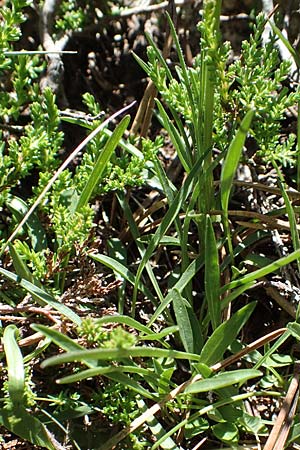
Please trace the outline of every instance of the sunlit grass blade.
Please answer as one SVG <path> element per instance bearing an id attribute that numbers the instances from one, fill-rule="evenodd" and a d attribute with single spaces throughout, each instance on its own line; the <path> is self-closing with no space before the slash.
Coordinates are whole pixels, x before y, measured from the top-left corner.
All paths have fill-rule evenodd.
<path id="1" fill-rule="evenodd" d="M 99 254 L 93 254 L 88 255 L 93 259 L 108 267 L 119 274 L 132 285 L 135 285 L 135 275 L 125 266 L 116 260 L 105 255 Z M 140 281 L 138 285 L 138 290 L 140 291 L 155 304 L 157 304 L 157 301 L 149 289 Z"/>
<path id="2" fill-rule="evenodd" d="M 232 343 L 237 337 L 239 332 L 248 320 L 252 313 L 256 305 L 256 302 L 252 302 L 239 310 L 228 320 L 220 325 L 218 327 L 208 339 L 203 347 L 200 355 L 201 357 L 201 362 L 209 366 L 213 365 L 219 361 L 223 358 L 225 352 Z"/>
<path id="3" fill-rule="evenodd" d="M 154 235 L 148 246 L 137 271 L 135 284 L 134 286 L 133 301 L 135 301 L 140 280 L 141 275 L 146 265 L 151 257 L 154 250 L 157 246 L 164 235 L 170 227 L 176 218 L 179 212 L 191 191 L 195 178 L 197 174 L 201 167 L 203 161 L 203 157 L 200 157 L 189 174 L 184 184 L 181 189 L 177 194 L 172 205 L 171 205 Z"/>
<path id="4" fill-rule="evenodd" d="M 121 121 L 115 129 L 112 134 L 109 138 L 103 149 L 100 153 L 97 159 L 92 172 L 86 184 L 81 193 L 76 207 L 76 211 L 79 211 L 82 207 L 86 206 L 105 169 L 111 157 L 111 156 L 128 126 L 130 120 L 130 116 L 126 115 Z"/>
<path id="5" fill-rule="evenodd" d="M 27 440 L 33 444 L 42 446 L 50 450 L 55 450 L 56 448 L 51 441 L 50 436 L 42 422 L 26 411 L 25 386 L 25 371 L 22 354 L 17 342 L 18 328 L 14 325 L 9 325 L 4 329 L 3 342 L 7 364 L 8 380 L 9 404 L 0 411 L 0 423 L 9 430 L 22 438 Z"/>
<path id="6" fill-rule="evenodd" d="M 166 432 L 158 420 L 157 420 L 155 416 L 150 416 L 147 421 L 147 424 L 150 430 L 153 434 L 158 441 L 162 436 L 163 436 L 167 433 Z M 159 447 L 163 450 L 181 450 L 171 438 L 169 437 L 163 441 Z M 145 402 L 141 399 L 137 399 L 137 403 L 141 412 L 145 412 L 147 410 L 147 406 Z"/>
<path id="7" fill-rule="evenodd" d="M 173 144 L 177 152 L 177 154 L 184 169 L 188 174 L 192 167 L 192 161 L 190 153 L 186 150 L 186 145 L 181 135 L 167 114 L 163 106 L 159 100 L 156 100 L 156 104 L 157 104 L 160 115 L 161 121 L 163 126 L 168 133 Z"/>
<path id="8" fill-rule="evenodd" d="M 268 20 L 269 24 L 271 27 L 273 31 L 283 43 L 290 53 L 298 67 L 299 69 L 300 67 L 300 58 L 298 52 L 293 47 L 289 41 L 283 34 L 280 29 L 276 26 L 272 20 Z"/>
<path id="9" fill-rule="evenodd" d="M 23 400 L 25 384 L 25 374 L 23 361 L 23 357 L 17 342 L 16 338 L 19 332 L 17 327 L 14 325 L 8 325 L 4 330 L 3 341 L 4 349 L 6 357 L 8 373 L 8 389 L 10 396 L 10 400 L 16 405 L 21 404 Z"/>
<path id="10" fill-rule="evenodd" d="M 262 376 L 262 372 L 254 369 L 239 369 L 241 370 L 230 371 L 218 374 L 210 378 L 200 380 L 193 383 L 188 386 L 185 390 L 186 393 L 195 393 L 213 391 L 236 384 L 240 384 L 244 383 L 250 379 L 256 378 Z"/>
<path id="11" fill-rule="evenodd" d="M 120 239 L 116 238 L 112 238 L 108 240 L 107 245 L 110 258 L 111 257 L 125 266 L 127 265 L 127 250 L 126 246 L 122 243 Z M 124 311 L 126 290 L 126 280 L 118 272 L 114 271 L 115 276 L 116 280 L 120 281 L 121 285 L 117 287 L 118 300 L 118 313 L 123 315 Z"/>
<path id="12" fill-rule="evenodd" d="M 255 111 L 251 108 L 246 114 L 242 121 L 240 126 L 228 149 L 224 162 L 222 166 L 220 185 L 221 197 L 221 203 L 224 214 L 224 225 L 227 237 L 229 252 L 233 260 L 233 252 L 230 234 L 228 224 L 228 209 L 229 199 L 234 177 L 236 172 L 243 148 Z"/>
<path id="13" fill-rule="evenodd" d="M 251 108 L 246 114 L 242 121 L 240 126 L 228 149 L 224 162 L 222 165 L 221 178 L 220 188 L 221 192 L 221 203 L 223 211 L 227 214 L 228 208 L 229 198 L 231 190 L 233 184 L 233 180 L 236 172 L 243 148 L 255 111 Z"/>
<path id="14" fill-rule="evenodd" d="M 206 219 L 205 248 L 205 296 L 207 303 L 208 310 L 212 326 L 214 330 L 218 327 L 221 321 L 220 285 L 220 280 L 219 261 L 218 250 L 216 242 L 215 235 L 211 219 L 207 214 Z"/>
<path id="15" fill-rule="evenodd" d="M 17 275 L 21 278 L 23 278 L 32 283 L 36 285 L 40 284 L 39 283 L 34 278 L 32 274 L 22 258 L 13 244 L 9 244 L 9 249 L 10 255 L 12 259 L 13 265 Z"/>
<path id="16" fill-rule="evenodd" d="M 270 264 L 262 268 L 248 274 L 240 278 L 229 283 L 221 288 L 221 293 L 225 292 L 226 290 L 233 289 L 242 285 L 249 283 L 249 286 L 251 286 L 250 283 L 259 279 L 269 274 L 270 273 L 275 272 L 282 267 L 300 258 L 300 250 L 298 249 L 290 254 L 277 260 Z"/>
<path id="17" fill-rule="evenodd" d="M 179 332 L 182 343 L 186 351 L 190 353 L 200 353 L 201 349 L 203 345 L 203 339 L 200 324 L 193 310 L 191 305 L 181 294 L 177 289 L 173 289 L 171 294 L 173 302 L 173 306 L 177 324 L 179 328 Z"/>
<path id="18" fill-rule="evenodd" d="M 193 261 L 191 263 L 181 276 L 180 278 L 172 288 L 177 290 L 181 293 L 188 284 L 198 272 L 204 264 L 204 257 L 201 255 Z M 172 289 L 167 295 L 163 301 L 158 307 L 155 311 L 151 319 L 148 324 L 149 327 L 153 325 L 158 318 L 171 302 L 172 300 Z"/>
<path id="19" fill-rule="evenodd" d="M 25 227 L 29 237 L 30 237 L 32 246 L 35 251 L 40 251 L 47 248 L 47 239 L 45 231 L 40 222 L 36 214 L 34 212 L 28 219 L 24 226 Z M 27 205 L 23 200 L 15 196 L 13 196 L 7 199 L 6 204 L 17 220 L 19 223 L 27 213 L 29 209 Z"/>
<path id="20" fill-rule="evenodd" d="M 121 348 L 111 348 L 107 349 L 105 348 L 69 352 L 49 358 L 42 363 L 42 367 L 46 367 L 69 362 L 91 360 L 89 359 L 105 360 L 109 361 L 114 360 L 121 360 L 125 358 L 143 357 L 183 359 L 194 361 L 200 361 L 199 355 L 173 350 L 140 346 L 139 347 Z"/>
<path id="21" fill-rule="evenodd" d="M 73 311 L 65 305 L 57 301 L 48 293 L 42 289 L 37 286 L 26 280 L 21 278 L 17 275 L 8 271 L 8 270 L 0 268 L 0 273 L 6 278 L 13 282 L 18 284 L 22 287 L 33 296 L 36 301 L 42 306 L 49 305 L 54 309 L 77 325 L 80 325 L 81 321 L 80 317 Z"/>
<path id="22" fill-rule="evenodd" d="M 137 247 L 142 259 L 146 252 L 145 247 L 139 239 L 140 233 L 133 215 L 128 203 L 128 202 L 123 193 L 119 193 L 117 196 L 119 202 L 122 207 L 130 229 L 131 234 L 135 240 Z M 149 261 L 146 261 L 145 266 L 152 285 L 155 291 L 160 302 L 163 300 L 163 295 L 160 288 L 158 281 L 153 272 L 153 270 Z M 131 306 L 131 314 L 134 318 L 135 315 L 136 303 L 136 297 L 134 294 Z M 149 298 L 153 303 L 156 307 L 158 303 L 153 295 Z M 136 281 L 135 279 L 134 289 L 136 289 Z M 168 318 L 170 321 L 171 319 L 169 316 Z"/>
<path id="23" fill-rule="evenodd" d="M 81 371 L 75 374 L 70 375 L 57 380 L 56 382 L 59 384 L 67 384 L 76 382 L 81 381 L 85 379 L 97 376 L 104 376 L 108 378 L 113 379 L 122 383 L 126 386 L 132 389 L 143 397 L 151 399 L 157 399 L 157 396 L 141 386 L 141 384 L 132 378 L 129 378 L 126 373 L 136 374 L 140 376 L 143 380 L 151 380 L 154 385 L 157 384 L 158 379 L 156 375 L 151 371 L 147 369 L 141 367 L 135 366 L 118 366 L 110 365 L 105 367 L 96 367 Z"/>

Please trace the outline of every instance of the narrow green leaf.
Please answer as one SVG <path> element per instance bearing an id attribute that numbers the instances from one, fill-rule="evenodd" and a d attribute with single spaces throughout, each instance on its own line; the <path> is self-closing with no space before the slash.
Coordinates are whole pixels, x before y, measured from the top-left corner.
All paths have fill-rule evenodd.
<path id="1" fill-rule="evenodd" d="M 111 269 L 115 272 L 120 274 L 126 280 L 133 285 L 135 285 L 135 275 L 125 266 L 119 262 L 112 258 L 108 256 L 100 254 L 90 254 L 89 256 L 96 261 L 102 264 Z M 150 300 L 155 304 L 156 300 L 150 290 L 140 281 L 138 284 L 138 289 Z"/>
<path id="2" fill-rule="evenodd" d="M 50 434 L 42 423 L 26 411 L 25 406 L 25 373 L 22 353 L 19 347 L 16 339 L 18 331 L 16 325 L 10 325 L 5 328 L 3 338 L 4 351 L 6 356 L 8 377 L 8 388 L 11 404 L 0 410 L 0 423 L 6 428 L 15 434 L 35 445 L 45 447 L 50 450 L 56 450 L 50 438 Z"/>
<path id="3" fill-rule="evenodd" d="M 37 285 L 39 283 L 35 282 L 34 283 L 34 278 L 32 274 L 22 258 L 13 244 L 9 244 L 9 250 L 13 263 L 13 265 L 17 275 L 21 278 L 23 278 L 32 283 Z"/>
<path id="4" fill-rule="evenodd" d="M 162 221 L 149 244 L 143 257 L 138 269 L 135 281 L 133 298 L 134 302 L 137 294 L 138 287 L 142 273 L 146 265 L 151 257 L 154 250 L 157 246 L 164 235 L 170 227 L 176 218 L 179 212 L 191 191 L 194 181 L 201 167 L 203 160 L 204 156 L 201 156 L 193 167 L 191 171 L 187 177 L 184 184 L 181 189 L 174 198 L 174 202 L 170 206 Z"/>
<path id="5" fill-rule="evenodd" d="M 293 206 L 285 189 L 283 181 L 283 178 L 278 167 L 276 167 L 277 171 L 278 174 L 279 172 L 279 177 L 278 181 L 279 185 L 285 204 L 288 216 L 290 226 L 291 234 L 293 245 L 294 250 L 296 250 L 300 249 L 300 242 L 298 230 L 297 226 L 297 222 Z M 300 263 L 298 259 L 298 272 L 300 269 Z M 282 177 L 282 181 L 280 178 Z"/>
<path id="6" fill-rule="evenodd" d="M 233 281 L 222 287 L 221 293 L 227 291 L 225 290 L 233 289 L 239 286 L 244 285 L 253 281 L 257 281 L 260 278 L 264 277 L 270 273 L 275 272 L 280 268 L 300 258 L 300 248 L 290 254 L 279 259 L 268 265 L 267 266 L 250 273 L 238 279 Z"/>
<path id="7" fill-rule="evenodd" d="M 80 317 L 74 312 L 69 308 L 63 304 L 55 300 L 50 294 L 26 280 L 13 273 L 10 272 L 5 269 L 0 268 L 0 273 L 6 278 L 18 284 L 22 287 L 33 296 L 36 301 L 42 306 L 49 305 L 63 315 L 73 322 L 77 325 L 80 325 L 81 321 Z"/>
<path id="8" fill-rule="evenodd" d="M 73 340 L 69 337 L 55 329 L 43 325 L 37 324 L 32 324 L 31 327 L 34 331 L 39 332 L 49 339 L 59 347 L 67 352 L 85 350 L 85 348 Z M 93 367 L 97 366 L 97 361 L 89 360 L 84 363 L 89 367 Z"/>
<path id="9" fill-rule="evenodd" d="M 257 370 L 251 369 L 239 369 L 241 370 L 230 371 L 222 373 L 216 375 L 211 378 L 201 380 L 191 384 L 185 389 L 185 393 L 195 393 L 213 391 L 236 384 L 240 384 L 257 377 L 262 376 L 262 372 Z"/>
<path id="10" fill-rule="evenodd" d="M 187 300 L 183 298 L 179 291 L 173 288 L 172 293 L 173 306 L 177 324 L 179 328 L 179 333 L 184 347 L 187 352 L 192 353 L 196 353 L 198 354 L 201 350 L 203 343 L 203 339 L 199 322 L 193 311 L 192 307 Z"/>
<path id="11" fill-rule="evenodd" d="M 252 302 L 239 310 L 227 321 L 222 323 L 213 333 L 206 342 L 200 354 L 202 363 L 210 366 L 221 360 L 223 357 L 225 352 L 235 339 L 242 328 L 248 320 L 252 313 L 256 305 L 256 302 Z"/>
<path id="12" fill-rule="evenodd" d="M 289 41 L 282 33 L 280 29 L 275 25 L 273 21 L 269 19 L 269 21 L 268 21 L 273 31 L 284 44 L 294 59 L 295 62 L 298 67 L 299 69 L 300 67 L 300 58 L 298 53 L 293 47 Z"/>
<path id="13" fill-rule="evenodd" d="M 138 347 L 122 348 L 96 349 L 68 352 L 57 356 L 51 357 L 44 361 L 41 366 L 46 367 L 53 365 L 61 364 L 67 362 L 94 360 L 105 360 L 109 361 L 114 360 L 120 360 L 125 358 L 134 357 L 168 358 L 200 361 L 200 356 L 198 355 L 179 351 L 150 347 L 140 346 Z"/>
<path id="14" fill-rule="evenodd" d="M 191 262 L 191 263 L 181 276 L 172 289 L 177 289 L 181 293 L 188 283 L 189 283 L 202 267 L 204 263 L 204 259 L 202 255 L 201 255 Z M 158 307 L 155 311 L 149 323 L 148 322 L 148 327 L 152 326 L 160 315 L 161 315 L 165 308 L 171 303 L 172 299 L 172 290 L 171 290 L 163 301 Z"/>
<path id="15" fill-rule="evenodd" d="M 33 213 L 28 219 L 25 225 L 29 236 L 31 240 L 32 246 L 35 251 L 40 251 L 47 248 L 47 239 L 45 231 L 42 226 L 40 222 L 36 213 Z M 29 209 L 27 205 L 23 200 L 16 196 L 12 196 L 6 201 L 6 205 L 15 217 L 19 223 L 27 213 Z"/>
<path id="16" fill-rule="evenodd" d="M 232 187 L 233 181 L 238 165 L 247 134 L 251 124 L 255 111 L 251 108 L 246 114 L 242 121 L 240 126 L 228 149 L 224 162 L 222 166 L 220 190 L 221 190 L 221 202 L 223 210 L 227 213 L 230 192 Z"/>
<path id="17" fill-rule="evenodd" d="M 181 163 L 185 171 L 189 173 L 192 167 L 192 162 L 190 153 L 186 151 L 185 143 L 176 127 L 174 125 L 167 114 L 163 106 L 159 100 L 156 100 L 156 104 L 157 104 L 160 115 L 161 121 L 163 126 L 168 133 L 173 144 L 176 150 Z"/>
<path id="18" fill-rule="evenodd" d="M 62 446 L 52 437 L 50 433 L 41 421 L 26 411 L 26 409 L 20 405 L 13 408 L 3 408 L 0 412 L 0 421 L 4 427 L 16 435 L 29 442 L 34 445 L 40 446 L 49 450 L 56 450 Z"/>
<path id="19" fill-rule="evenodd" d="M 290 332 L 292 336 L 298 340 L 300 340 L 300 324 L 296 322 L 290 322 L 292 323 L 288 323 L 287 326 L 288 331 Z"/>
<path id="20" fill-rule="evenodd" d="M 221 321 L 221 312 L 220 289 L 220 280 L 219 261 L 218 250 L 216 242 L 215 235 L 211 219 L 209 215 L 206 215 L 205 249 L 205 293 L 210 319 L 214 330 L 218 327 Z"/>
<path id="21" fill-rule="evenodd" d="M 130 120 L 130 116 L 126 115 L 121 121 L 115 129 L 112 134 L 109 138 L 105 146 L 98 157 L 92 172 L 83 190 L 80 195 L 76 209 L 78 212 L 82 207 L 86 206 L 95 188 L 99 182 L 106 166 L 110 159 L 112 154 L 113 153 L 128 125 Z"/>
<path id="22" fill-rule="evenodd" d="M 8 390 L 10 395 L 10 399 L 13 403 L 15 405 L 21 404 L 23 400 L 25 384 L 25 374 L 22 354 L 17 342 L 16 337 L 18 334 L 18 328 L 14 325 L 8 325 L 4 330 L 3 341 L 4 349 L 6 357 L 8 374 Z"/>

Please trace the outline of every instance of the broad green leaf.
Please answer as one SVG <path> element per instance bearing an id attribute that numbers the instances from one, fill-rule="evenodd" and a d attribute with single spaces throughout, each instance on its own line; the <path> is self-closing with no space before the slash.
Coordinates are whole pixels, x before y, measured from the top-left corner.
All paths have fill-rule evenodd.
<path id="1" fill-rule="evenodd" d="M 0 412 L 0 423 L 7 429 L 18 436 L 34 445 L 40 446 L 49 450 L 56 450 L 61 447 L 57 441 L 52 437 L 50 433 L 41 421 L 25 410 L 27 409 L 20 405 L 13 408 L 3 408 Z"/>
<path id="2" fill-rule="evenodd" d="M 15 325 L 8 325 L 4 331 L 3 339 L 4 351 L 6 356 L 8 377 L 8 389 L 11 403 L 0 411 L 0 423 L 6 428 L 18 436 L 29 441 L 33 444 L 45 447 L 50 450 L 56 450 L 50 438 L 50 434 L 41 422 L 26 411 L 25 396 L 25 372 L 22 354 L 17 342 L 16 337 L 18 330 Z"/>
<path id="3" fill-rule="evenodd" d="M 201 350 L 203 343 L 203 339 L 200 326 L 199 321 L 195 315 L 191 305 L 189 303 L 180 293 L 177 289 L 172 289 L 172 296 L 174 311 L 182 343 L 186 351 L 192 353 L 196 353 L 198 354 Z"/>
<path id="4" fill-rule="evenodd" d="M 206 215 L 205 249 L 205 293 L 210 319 L 214 331 L 220 324 L 221 320 L 221 311 L 220 288 L 220 278 L 219 261 L 218 250 L 216 242 L 215 235 L 211 219 L 209 215 Z"/>
<path id="5" fill-rule="evenodd" d="M 257 377 L 262 376 L 262 372 L 252 369 L 239 369 L 241 370 L 230 371 L 218 374 L 210 378 L 197 381 L 189 385 L 185 390 L 186 393 L 195 393 L 213 391 L 229 386 L 236 384 L 240 384 Z"/>
<path id="6" fill-rule="evenodd" d="M 292 323 L 288 323 L 287 326 L 288 331 L 290 332 L 292 336 L 298 340 L 300 340 L 300 324 L 296 322 L 290 322 Z"/>
<path id="7" fill-rule="evenodd" d="M 224 442 L 228 444 L 230 443 L 232 444 L 237 443 L 239 437 L 239 433 L 238 428 L 235 424 L 226 422 L 224 423 L 219 423 L 213 426 L 212 429 L 214 435 L 219 439 Z"/>
<path id="8" fill-rule="evenodd" d="M 246 114 L 242 121 L 240 126 L 228 149 L 224 162 L 222 166 L 220 190 L 221 190 L 221 201 L 222 207 L 224 212 L 227 213 L 228 207 L 229 197 L 233 182 L 234 177 L 237 169 L 240 158 L 247 134 L 250 127 L 253 116 L 255 111 L 251 108 Z"/>
<path id="9" fill-rule="evenodd" d="M 110 159 L 112 154 L 113 153 L 128 125 L 130 120 L 130 116 L 126 115 L 121 121 L 115 129 L 112 134 L 109 138 L 105 146 L 98 157 L 95 164 L 92 172 L 84 188 L 80 195 L 77 206 L 76 211 L 79 211 L 82 207 L 86 206 L 94 190 L 102 176 L 106 166 Z"/>
<path id="10" fill-rule="evenodd" d="M 16 337 L 19 333 L 18 328 L 14 325 L 8 325 L 4 330 L 3 341 L 4 349 L 6 357 L 8 374 L 8 390 L 10 395 L 10 399 L 14 405 L 21 404 L 23 400 L 25 385 L 25 374 L 22 354 L 17 342 Z"/>
<path id="11" fill-rule="evenodd" d="M 242 328 L 248 320 L 252 313 L 256 305 L 256 302 L 252 302 L 239 310 L 227 321 L 223 322 L 213 333 L 206 342 L 200 354 L 201 358 L 201 362 L 209 366 L 214 364 L 222 359 L 225 352 L 235 339 Z"/>
<path id="12" fill-rule="evenodd" d="M 200 361 L 199 355 L 173 350 L 141 346 L 125 348 L 94 349 L 81 351 L 73 351 L 49 358 L 42 363 L 42 367 L 47 367 L 53 365 L 61 364 L 67 362 L 93 360 L 105 360 L 109 361 L 114 360 L 121 360 L 125 358 L 134 357 L 168 358 Z"/>
<path id="13" fill-rule="evenodd" d="M 80 325 L 81 321 L 80 317 L 74 312 L 69 308 L 63 304 L 57 301 L 47 292 L 15 274 L 10 272 L 5 269 L 0 268 L 0 273 L 6 278 L 18 284 L 31 294 L 36 301 L 42 306 L 49 305 L 63 315 L 73 322 L 77 325 Z"/>
<path id="14" fill-rule="evenodd" d="M 25 226 L 27 230 L 29 236 L 31 240 L 32 246 L 35 251 L 40 251 L 47 248 L 47 240 L 45 231 L 42 226 L 36 214 L 33 213 L 26 222 Z M 13 196 L 7 200 L 6 204 L 19 223 L 21 221 L 28 211 L 29 209 L 27 205 L 23 200 L 15 196 Z"/>

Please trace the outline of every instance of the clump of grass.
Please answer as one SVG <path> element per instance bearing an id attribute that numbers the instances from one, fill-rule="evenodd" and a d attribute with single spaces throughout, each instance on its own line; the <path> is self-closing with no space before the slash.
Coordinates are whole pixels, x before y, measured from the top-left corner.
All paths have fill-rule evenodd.
<path id="1" fill-rule="evenodd" d="M 30 123 L 24 126 L 20 139 L 12 137 L 2 145 L 1 207 L 10 213 L 10 221 L 1 235 L 5 266 L 0 272 L 5 279 L 2 299 L 14 312 L 35 314 L 34 335 L 29 337 L 32 349 L 21 351 L 18 325 L 8 325 L 3 330 L 3 354 L 6 358 L 6 380 L 2 389 L 0 425 L 23 439 L 51 450 L 61 448 L 60 440 L 67 439 L 76 449 L 86 448 L 72 428 L 76 419 L 101 416 L 109 424 L 105 429 L 86 431 L 90 446 L 97 448 L 92 433 L 103 450 L 111 449 L 130 436 L 124 445 L 133 448 L 192 448 L 203 438 L 231 446 L 240 444 L 246 434 L 263 443 L 270 424 L 265 418 L 251 416 L 244 405 L 254 397 L 277 399 L 285 392 L 294 357 L 278 353 L 278 349 L 290 336 L 299 341 L 299 326 L 295 321 L 245 346 L 241 333 L 255 312 L 256 300 L 242 304 L 241 296 L 267 277 L 300 259 L 297 213 L 290 199 L 283 173 L 286 165 L 299 172 L 294 135 L 281 142 L 281 127 L 286 109 L 299 101 L 299 91 L 291 92 L 284 86 L 288 76 L 288 64 L 279 62 L 273 39 L 264 47 L 261 38 L 266 19 L 259 14 L 250 40 L 243 43 L 240 59 L 228 65 L 230 46 L 222 43 L 219 29 L 221 1 L 206 0 L 200 25 L 201 51 L 191 67 L 187 66 L 174 25 L 167 16 L 177 58 L 176 68 L 172 71 L 149 34 L 148 62 L 135 57 L 157 88 L 157 118 L 175 149 L 183 176 L 172 182 L 158 155 L 164 141 L 160 136 L 153 140 L 125 136 L 131 117 L 127 115 L 110 131 L 111 118 L 102 122 L 99 105 L 89 93 L 83 100 L 94 120 L 90 122 L 82 119 L 74 121 L 88 130 L 88 136 L 60 166 L 58 155 L 64 137 L 60 128 L 61 116 L 50 88 L 40 93 L 37 84 L 26 88 L 28 79 L 33 81 L 43 66 L 39 59 L 20 54 L 17 63 L 10 57 L 1 61 L 0 69 L 10 71 L 15 96 L 4 92 L 0 100 L 4 113 L 17 121 L 20 108 L 30 104 Z M 248 270 L 242 251 L 260 243 L 260 239 L 271 234 L 266 225 L 262 234 L 232 221 L 230 208 L 238 166 L 242 163 L 250 165 L 259 162 L 276 169 L 282 198 L 291 238 L 291 252 L 273 260 L 266 255 L 250 254 L 253 266 Z M 105 238 L 106 252 L 95 250 L 94 200 L 104 199 L 110 194 L 122 226 L 113 229 L 111 219 L 103 219 L 112 234 Z M 20 34 L 17 27 L 22 19 L 23 3 L 13 2 L 13 8 L 3 10 L 6 21 L 4 51 Z M 38 394 L 36 367 L 38 361 L 45 377 L 52 366 L 60 366 L 54 378 L 63 390 L 54 392 L 43 385 Z M 37 171 L 38 179 L 31 195 L 24 199 L 15 193 L 33 171 Z M 68 20 L 59 19 L 56 29 L 77 28 L 83 24 L 82 8 Z M 144 208 L 137 194 L 141 187 L 155 190 L 158 200 Z M 117 279 L 107 286 L 103 275 L 84 288 L 86 275 L 101 270 Z M 99 314 L 105 298 L 116 288 L 113 314 Z M 68 164 L 86 145 L 87 149 L 74 172 L 68 169 Z M 248 157 L 247 144 L 250 138 L 256 142 L 256 152 Z M 298 440 L 298 426 L 294 424 L 289 442 Z M 88 389 L 85 398 L 78 393 L 82 386 Z M 19 306 L 19 302 L 29 298 L 31 303 Z M 61 3 L 62 10 L 69 12 L 66 3 Z M 115 433 L 115 425 L 124 427 Z"/>

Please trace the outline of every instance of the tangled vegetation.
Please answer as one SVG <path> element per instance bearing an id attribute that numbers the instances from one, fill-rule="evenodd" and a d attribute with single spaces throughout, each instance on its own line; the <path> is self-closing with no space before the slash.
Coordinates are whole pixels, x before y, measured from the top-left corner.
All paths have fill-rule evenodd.
<path id="1" fill-rule="evenodd" d="M 300 443 L 300 424 L 296 414 L 299 377 L 296 342 L 300 339 L 299 310 L 300 239 L 299 234 L 300 165 L 299 154 L 300 124 L 298 117 L 300 91 L 291 74 L 291 61 L 298 66 L 300 57 L 280 31 L 280 15 L 253 14 L 251 34 L 235 58 L 230 44 L 222 41 L 220 29 L 222 0 L 204 0 L 198 27 L 199 51 L 188 65 L 176 24 L 176 11 L 164 14 L 167 31 L 164 49 L 160 51 L 157 36 L 144 32 L 148 42 L 145 58 L 137 50 L 130 59 L 143 70 L 149 81 L 135 117 L 135 105 L 127 99 L 110 115 L 90 88 L 75 101 L 82 109 L 68 108 L 62 70 L 75 55 L 66 47 L 85 31 L 101 24 L 107 34 L 113 17 L 131 16 L 122 2 L 61 1 L 55 12 L 50 1 L 8 0 L 0 11 L 0 112 L 1 144 L 0 150 L 1 338 L 0 444 L 4 448 L 91 449 L 186 449 L 231 447 L 250 442 L 270 450 L 278 441 L 283 449 Z M 41 48 L 20 50 L 27 23 L 37 11 L 40 15 Z M 278 41 L 289 49 L 291 60 L 282 60 L 278 47 Z M 90 61 L 88 69 L 94 77 L 97 71 Z M 114 34 L 116 47 L 121 36 Z"/>

